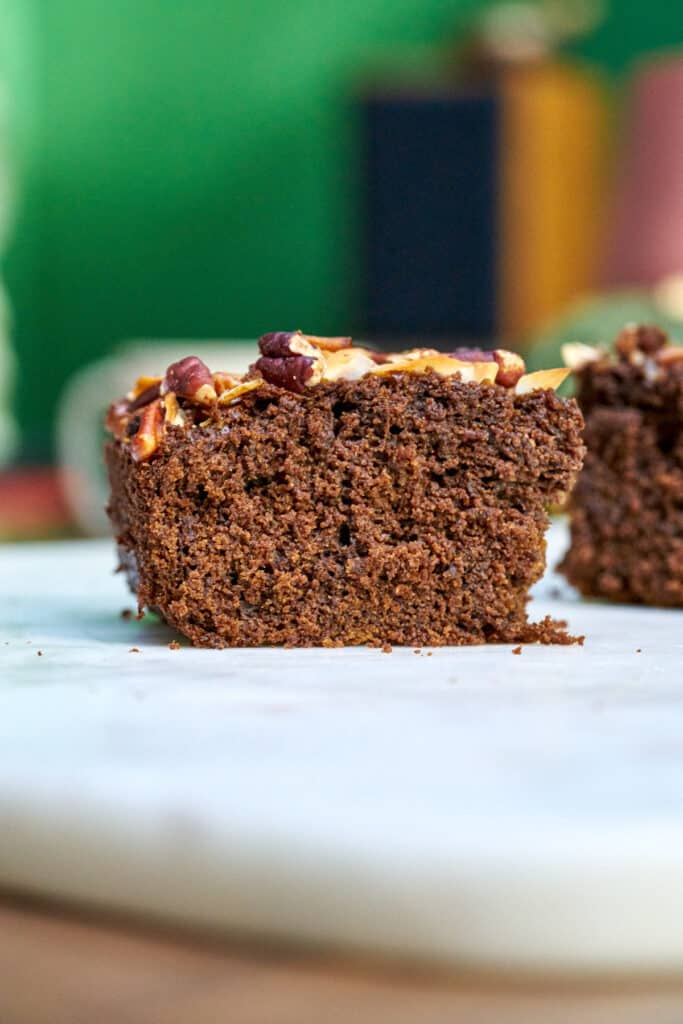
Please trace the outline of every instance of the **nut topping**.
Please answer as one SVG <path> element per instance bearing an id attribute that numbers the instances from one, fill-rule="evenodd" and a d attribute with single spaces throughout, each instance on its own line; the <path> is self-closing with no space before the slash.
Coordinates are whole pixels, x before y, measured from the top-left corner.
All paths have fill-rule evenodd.
<path id="1" fill-rule="evenodd" d="M 154 379 L 152 383 L 141 389 L 139 388 L 140 382 L 148 380 L 150 378 L 140 378 L 136 387 L 129 397 L 128 408 L 129 413 L 135 412 L 160 396 L 161 378 Z"/>
<path id="2" fill-rule="evenodd" d="M 213 381 L 216 392 L 219 397 L 225 392 L 233 388 L 241 382 L 242 375 L 221 371 L 213 373 Z"/>
<path id="3" fill-rule="evenodd" d="M 499 368 L 499 370 L 496 382 L 502 386 L 508 388 L 513 388 L 525 373 L 526 369 L 525 363 L 523 359 L 519 354 L 503 349 L 496 349 L 494 352 L 494 358 Z"/>
<path id="4" fill-rule="evenodd" d="M 327 352 L 335 352 L 352 347 L 352 337 L 321 337 L 317 336 L 303 335 L 304 338 L 314 346 Z"/>
<path id="5" fill-rule="evenodd" d="M 393 373 L 404 372 L 412 374 L 422 374 L 431 369 L 443 376 L 447 377 L 459 374 L 462 381 L 467 382 L 495 381 L 499 370 L 497 363 L 493 361 L 471 362 L 463 361 L 433 350 L 421 350 L 416 353 L 408 353 L 405 359 L 401 357 L 392 357 L 392 361 L 375 367 L 369 372 L 378 376 L 386 376 Z"/>
<path id="6" fill-rule="evenodd" d="M 533 372 L 525 375 L 520 378 L 515 387 L 515 394 L 522 395 L 530 393 L 536 390 L 554 390 L 558 388 L 569 375 L 571 371 L 569 368 L 553 368 L 555 369 L 544 370 Z"/>
<path id="7" fill-rule="evenodd" d="M 110 432 L 116 440 L 123 440 L 127 435 L 126 430 L 129 420 L 129 408 L 130 404 L 128 399 L 121 399 L 110 406 L 106 414 L 104 423 L 106 430 Z"/>
<path id="8" fill-rule="evenodd" d="M 655 325 L 643 325 L 629 324 L 618 334 L 615 344 L 616 352 L 622 360 L 634 363 L 641 363 L 644 356 L 652 356 L 667 345 L 668 337 L 666 333 Z"/>
<path id="9" fill-rule="evenodd" d="M 162 440 L 165 431 L 164 412 L 161 399 L 157 399 L 144 408 L 140 417 L 140 425 L 131 438 L 130 444 L 132 457 L 137 462 L 147 461 L 157 449 Z"/>
<path id="10" fill-rule="evenodd" d="M 262 355 L 256 362 L 254 367 L 267 382 L 301 395 L 307 387 L 313 386 L 323 379 L 325 367 L 325 358 L 320 348 L 312 343 L 301 331 L 294 332 L 275 332 L 264 335 L 259 339 L 259 349 Z"/>
<path id="11" fill-rule="evenodd" d="M 683 361 L 683 346 L 669 346 L 659 351 L 656 357 L 657 363 L 662 366 L 666 366 Z"/>
<path id="12" fill-rule="evenodd" d="M 486 350 L 479 348 L 475 348 L 459 347 L 449 353 L 452 357 L 464 362 L 486 362 L 495 361 L 494 352 L 491 350 Z"/>
<path id="13" fill-rule="evenodd" d="M 161 386 L 161 394 L 173 392 L 180 397 L 187 399 L 202 405 L 210 405 L 215 403 L 217 396 L 212 375 L 204 362 L 196 356 L 189 356 L 169 366 Z"/>
<path id="14" fill-rule="evenodd" d="M 475 348 L 459 348 L 450 353 L 454 358 L 469 363 L 494 362 L 498 365 L 499 371 L 495 379 L 497 384 L 507 388 L 513 388 L 525 372 L 526 368 L 523 358 L 516 353 L 504 349 L 486 350 Z"/>
<path id="15" fill-rule="evenodd" d="M 223 408 L 266 383 L 300 395 L 320 382 L 353 381 L 368 375 L 385 376 L 402 373 L 417 375 L 432 372 L 467 383 L 495 384 L 523 395 L 533 390 L 558 387 L 570 371 L 565 369 L 526 374 L 522 357 L 505 349 L 458 348 L 449 355 L 431 348 L 417 348 L 401 353 L 380 353 L 352 345 L 350 337 L 320 337 L 296 331 L 264 334 L 259 341 L 260 356 L 252 368 L 258 375 L 245 378 L 240 374 L 224 372 L 211 373 L 202 360 L 195 356 L 189 356 L 169 366 L 164 377 L 141 377 L 125 398 L 113 404 L 106 413 L 105 426 L 120 444 L 130 444 L 132 459 L 142 463 L 155 454 L 169 428 L 183 428 L 211 423 L 218 407 Z M 621 333 L 621 351 L 638 352 L 642 363 L 655 367 L 683 358 L 683 349 L 663 347 L 665 336 L 656 328 L 631 327 Z M 565 359 L 570 349 L 569 361 L 579 355 L 586 358 L 599 351 L 586 346 L 565 346 Z"/>
<path id="16" fill-rule="evenodd" d="M 351 347 L 332 352 L 326 357 L 326 365 L 323 380 L 332 382 L 340 379 L 349 380 L 357 380 L 373 369 L 377 365 L 371 353 L 360 347 Z"/>
<path id="17" fill-rule="evenodd" d="M 218 402 L 219 406 L 224 406 L 230 404 L 236 399 L 249 392 L 263 385 L 264 380 L 259 378 L 255 378 L 250 380 L 238 382 L 235 386 L 222 392 L 219 397 Z"/>
<path id="18" fill-rule="evenodd" d="M 579 342 L 570 342 L 561 345 L 561 352 L 563 361 L 570 370 L 576 371 L 589 364 L 597 361 L 602 357 L 604 353 L 602 349 L 596 346 L 589 345 Z"/>

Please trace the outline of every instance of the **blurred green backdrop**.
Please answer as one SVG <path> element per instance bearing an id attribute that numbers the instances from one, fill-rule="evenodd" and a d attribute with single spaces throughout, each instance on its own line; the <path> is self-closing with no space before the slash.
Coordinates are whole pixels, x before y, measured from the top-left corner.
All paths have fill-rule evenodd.
<path id="1" fill-rule="evenodd" d="M 269 328 L 301 326 L 312 331 L 338 333 L 359 327 L 354 290 L 358 229 L 355 199 L 357 146 L 351 98 L 354 86 L 379 58 L 399 68 L 404 46 L 441 41 L 464 25 L 483 0 L 114 0 L 0 0 L 0 57 L 9 95 L 19 200 L 12 244 L 4 270 L 14 308 L 14 340 L 20 361 L 17 401 L 25 459 L 43 459 L 50 454 L 51 421 L 58 392 L 69 373 L 128 336 L 254 336 Z M 576 49 L 619 74 L 640 51 L 683 43 L 683 5 L 677 0 L 613 0 L 606 22 Z"/>

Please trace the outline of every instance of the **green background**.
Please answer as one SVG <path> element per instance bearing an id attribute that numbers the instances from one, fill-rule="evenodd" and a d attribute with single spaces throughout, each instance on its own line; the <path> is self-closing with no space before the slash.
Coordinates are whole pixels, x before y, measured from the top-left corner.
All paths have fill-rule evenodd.
<path id="1" fill-rule="evenodd" d="M 25 459 L 43 458 L 50 452 L 50 427 L 56 398 L 68 374 L 126 337 L 254 336 L 268 329 L 300 326 L 314 332 L 342 333 L 359 328 L 355 287 L 359 229 L 356 197 L 358 141 L 351 96 L 378 61 L 396 70 L 414 59 L 414 47 L 447 39 L 482 4 L 474 0 L 245 0 L 0 0 L 0 59 L 8 82 L 18 201 L 12 244 L 4 269 L 14 308 L 14 341 L 19 357 L 17 400 Z M 613 0 L 611 14 L 596 34 L 576 49 L 618 74 L 640 51 L 683 42 L 683 3 L 647 0 Z"/>

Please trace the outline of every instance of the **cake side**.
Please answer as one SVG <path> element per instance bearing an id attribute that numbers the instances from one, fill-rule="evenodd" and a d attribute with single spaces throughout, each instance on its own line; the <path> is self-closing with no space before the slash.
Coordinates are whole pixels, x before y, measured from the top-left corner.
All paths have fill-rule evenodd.
<path id="1" fill-rule="evenodd" d="M 570 582 L 583 594 L 624 602 L 683 607 L 683 348 L 669 345 L 667 337 L 656 328 L 630 326 L 617 337 L 614 356 L 603 350 L 569 351 L 569 362 L 576 360 L 577 399 L 585 416 L 586 460 L 569 503 L 571 545 L 560 568 Z"/>
<path id="2" fill-rule="evenodd" d="M 516 391 L 522 372 L 507 387 L 494 384 L 498 363 L 477 353 L 469 365 L 489 365 L 480 382 L 456 371 L 448 377 L 428 366 L 409 373 L 401 362 L 373 361 L 381 372 L 364 372 L 355 379 L 319 379 L 312 388 L 296 380 L 294 389 L 256 376 L 232 386 L 252 385 L 233 401 L 184 404 L 183 419 L 165 421 L 152 458 L 139 458 L 131 442 L 142 430 L 135 409 L 129 438 L 120 430 L 105 452 L 113 491 L 109 509 L 124 565 L 141 607 L 153 607 L 197 644 L 212 646 L 386 644 L 456 644 L 527 640 L 568 641 L 556 624 L 528 625 L 526 611 L 529 587 L 543 574 L 546 509 L 569 489 L 582 459 L 581 418 L 576 405 L 543 388 Z M 168 398 L 168 391 L 143 407 Z"/>

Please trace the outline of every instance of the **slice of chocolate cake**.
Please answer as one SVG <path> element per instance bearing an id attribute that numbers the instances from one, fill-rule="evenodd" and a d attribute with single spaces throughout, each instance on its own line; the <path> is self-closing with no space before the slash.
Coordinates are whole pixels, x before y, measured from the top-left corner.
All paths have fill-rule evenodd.
<path id="1" fill-rule="evenodd" d="M 105 450 L 112 490 L 109 510 L 124 567 L 141 608 L 152 608 L 199 646 L 403 644 L 410 645 L 478 644 L 490 641 L 571 642 L 556 622 L 527 623 L 528 588 L 544 573 L 546 508 L 567 493 L 582 462 L 581 416 L 575 403 L 554 394 L 566 370 L 527 374 L 521 357 L 502 351 L 460 350 L 450 355 L 422 349 L 391 356 L 352 346 L 349 338 L 330 339 L 280 332 L 260 339 L 261 356 L 244 379 L 228 373 L 212 373 L 194 356 L 170 367 L 163 378 L 147 378 L 108 411 L 107 425 L 114 437 Z"/>
<path id="2" fill-rule="evenodd" d="M 656 605 L 683 606 L 683 348 L 669 345 L 666 335 L 654 326 L 629 326 L 617 337 L 614 354 L 584 345 L 564 346 L 565 361 L 575 371 L 578 401 L 585 417 L 586 461 L 569 504 L 572 544 L 560 568 L 571 583 L 584 595 Z"/>

